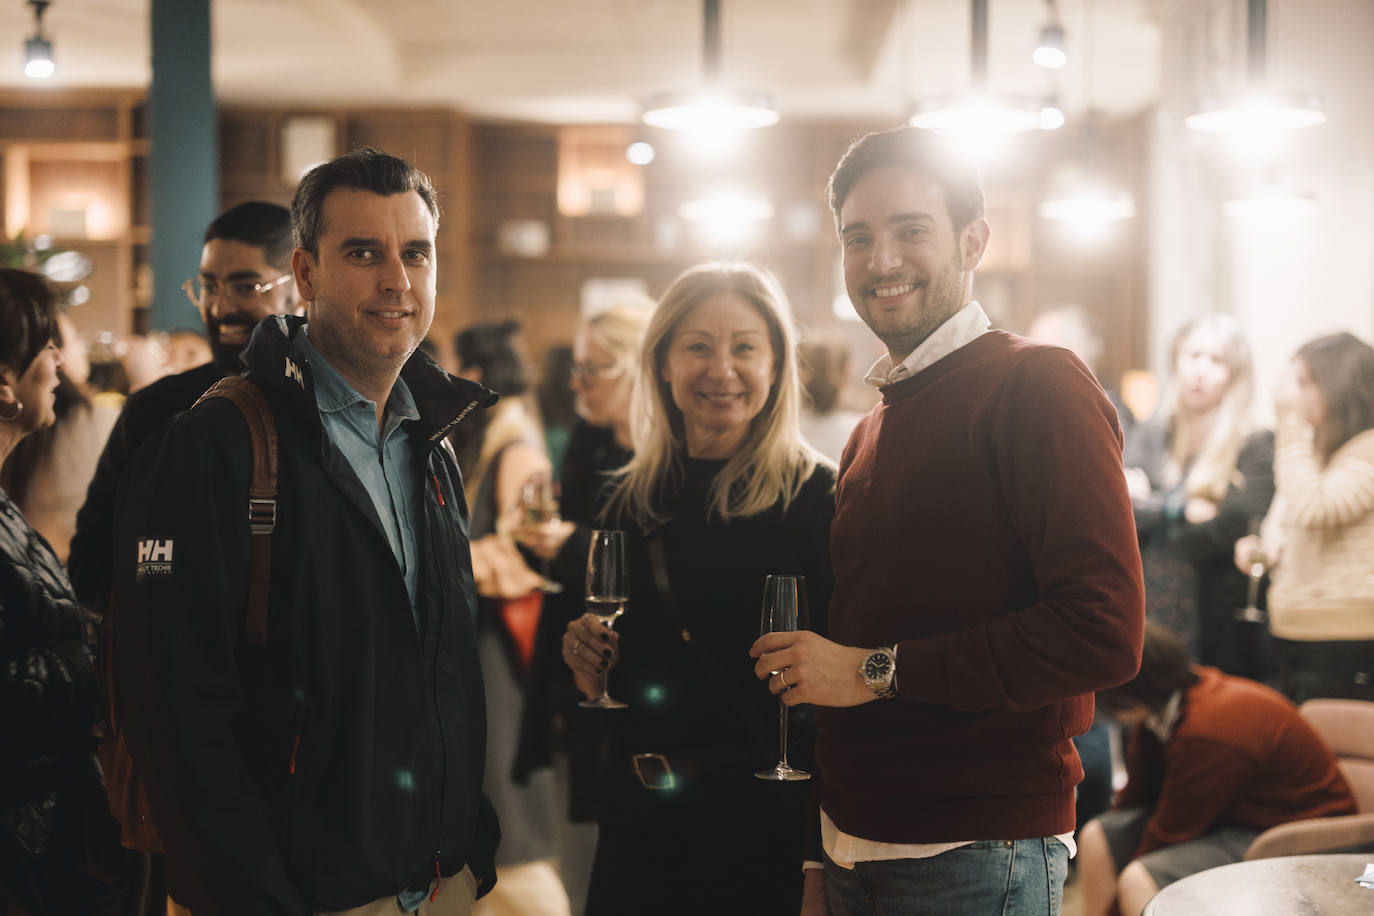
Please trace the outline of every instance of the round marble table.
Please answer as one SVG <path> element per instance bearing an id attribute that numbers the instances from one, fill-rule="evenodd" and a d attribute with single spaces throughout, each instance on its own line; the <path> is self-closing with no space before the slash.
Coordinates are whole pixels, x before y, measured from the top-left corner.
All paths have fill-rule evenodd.
<path id="1" fill-rule="evenodd" d="M 1356 882 L 1368 863 L 1374 863 L 1374 853 L 1294 856 L 1253 860 L 1215 868 L 1187 877 L 1164 888 L 1144 907 L 1143 916 L 1316 916 L 1369 916 L 1374 913 L 1374 889 L 1365 889 Z"/>

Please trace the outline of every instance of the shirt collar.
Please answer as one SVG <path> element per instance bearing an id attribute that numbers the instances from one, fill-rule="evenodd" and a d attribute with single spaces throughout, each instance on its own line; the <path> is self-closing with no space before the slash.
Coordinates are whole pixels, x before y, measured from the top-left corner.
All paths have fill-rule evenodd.
<path id="1" fill-rule="evenodd" d="M 913 375 L 976 339 L 990 328 L 990 321 L 976 301 L 970 301 L 932 333 L 899 365 L 893 366 L 890 354 L 884 354 L 869 370 L 865 378 L 866 383 L 877 388 L 898 382 Z"/>
<path id="2" fill-rule="evenodd" d="M 328 361 L 313 345 L 308 336 L 307 324 L 298 337 L 300 346 L 311 365 L 317 406 L 323 413 L 332 413 L 361 404 L 375 412 L 376 404 L 359 393 Z M 419 412 L 409 388 L 399 376 L 392 388 L 386 407 L 385 414 L 388 420 L 419 420 Z"/>
<path id="3" fill-rule="evenodd" d="M 1148 729 L 1163 743 L 1167 743 L 1170 739 L 1180 717 L 1183 694 L 1183 690 L 1175 690 L 1167 704 L 1157 715 L 1152 714 L 1145 719 L 1143 724 Z"/>

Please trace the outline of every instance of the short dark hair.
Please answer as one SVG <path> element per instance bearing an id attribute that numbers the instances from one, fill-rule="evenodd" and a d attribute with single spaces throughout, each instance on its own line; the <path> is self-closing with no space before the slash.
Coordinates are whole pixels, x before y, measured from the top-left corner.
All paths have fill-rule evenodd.
<path id="1" fill-rule="evenodd" d="M 522 326 L 517 320 L 498 323 L 480 323 L 459 331 L 454 338 L 454 351 L 463 367 L 478 367 L 482 373 L 481 383 L 501 395 L 515 397 L 528 391 L 530 375 L 525 357 L 515 338 Z"/>
<path id="2" fill-rule="evenodd" d="M 204 243 L 216 240 L 232 240 L 262 249 L 267 263 L 284 270 L 289 270 L 293 246 L 290 211 L 280 205 L 259 201 L 248 201 L 229 208 L 212 221 L 204 235 Z"/>
<path id="3" fill-rule="evenodd" d="M 427 175 L 408 162 L 372 147 L 363 147 L 309 170 L 301 180 L 292 201 L 291 216 L 295 245 L 318 257 L 318 241 L 323 228 L 323 204 L 329 193 L 336 189 L 363 190 L 386 196 L 410 192 L 416 192 L 428 208 L 437 229 L 440 216 L 436 191 Z"/>
<path id="4" fill-rule="evenodd" d="M 1096 693 L 1096 704 L 1108 716 L 1142 704 L 1152 712 L 1162 711 L 1175 691 L 1184 690 L 1196 684 L 1199 678 L 1194 670 L 1188 650 L 1182 639 L 1167 629 L 1153 622 L 1146 622 L 1141 665 L 1138 674 L 1127 683 Z"/>
<path id="5" fill-rule="evenodd" d="M 1321 391 L 1326 407 L 1325 418 L 1316 433 L 1316 445 L 1324 465 L 1338 449 L 1356 435 L 1374 426 L 1374 349 L 1354 335 L 1346 331 L 1316 338 L 1300 347 L 1294 357 L 1302 361 L 1313 381 Z"/>
<path id="6" fill-rule="evenodd" d="M 0 362 L 22 375 L 48 343 L 57 335 L 56 312 L 59 294 L 52 282 L 40 274 L 16 268 L 0 268 Z"/>
<path id="7" fill-rule="evenodd" d="M 976 163 L 952 153 L 944 137 L 937 132 L 915 127 L 907 127 L 867 134 L 854 141 L 835 167 L 828 185 L 828 201 L 838 227 L 842 205 L 854 185 L 864 174 L 881 167 L 894 166 L 909 169 L 933 180 L 942 188 L 955 233 L 960 232 L 975 219 L 985 215 L 985 204 L 980 171 Z"/>

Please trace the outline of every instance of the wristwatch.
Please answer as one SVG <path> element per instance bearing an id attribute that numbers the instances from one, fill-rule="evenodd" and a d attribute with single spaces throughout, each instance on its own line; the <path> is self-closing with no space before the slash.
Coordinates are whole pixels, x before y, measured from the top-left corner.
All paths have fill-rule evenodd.
<path id="1" fill-rule="evenodd" d="M 879 648 L 871 652 L 864 660 L 860 668 L 860 673 L 866 685 L 879 698 L 889 699 L 897 696 L 895 683 L 896 673 L 896 644 L 892 646 Z"/>

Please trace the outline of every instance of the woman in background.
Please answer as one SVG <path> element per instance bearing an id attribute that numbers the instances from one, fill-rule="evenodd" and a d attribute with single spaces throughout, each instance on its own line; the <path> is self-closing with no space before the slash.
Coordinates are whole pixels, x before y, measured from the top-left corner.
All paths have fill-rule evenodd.
<path id="1" fill-rule="evenodd" d="M 85 856 L 107 839 L 114 862 L 118 862 L 117 827 L 103 807 L 104 798 L 92 731 L 97 718 L 97 685 L 82 612 L 58 558 L 46 541 L 33 530 L 9 496 L 0 490 L 0 736 L 0 912 L 24 914 L 72 913 L 99 914 L 119 912 L 119 894 L 81 872 L 92 864 Z M 56 347 L 56 291 L 42 276 L 21 270 L 0 268 L 0 461 L 9 456 L 24 438 L 53 424 L 61 358 Z M 101 822 L 88 820 L 84 813 L 104 814 Z"/>
<path id="2" fill-rule="evenodd" d="M 64 314 L 58 314 L 56 340 L 62 359 L 54 411 L 55 423 L 26 437 L 15 447 L 0 469 L 0 483 L 31 525 L 46 539 L 60 560 L 65 564 L 76 525 L 76 515 L 83 503 L 98 460 L 120 411 L 116 406 L 93 403 L 88 383 L 90 371 L 87 349 L 74 323 Z"/>
<path id="3" fill-rule="evenodd" d="M 477 914 L 568 914 L 568 901 L 553 863 L 553 782 L 548 771 L 534 773 L 523 785 L 511 778 L 519 736 L 524 689 L 541 603 L 542 577 L 525 563 L 507 529 L 521 516 L 524 489 L 533 480 L 549 478 L 550 468 L 537 419 L 528 405 L 529 372 L 517 339 L 519 322 L 477 324 L 458 333 L 453 341 L 459 375 L 481 383 L 502 396 L 496 405 L 455 426 L 455 445 L 469 503 L 469 527 L 474 576 L 479 596 L 478 643 L 487 701 L 487 752 L 484 785 L 501 821 L 502 840 L 497 852 L 498 884 L 478 905 Z"/>
<path id="4" fill-rule="evenodd" d="M 849 437 L 862 414 L 843 406 L 842 399 L 848 381 L 850 362 L 850 348 L 844 340 L 833 337 L 817 337 L 799 343 L 799 357 L 803 388 L 806 398 L 801 417 L 801 429 L 805 440 L 837 464 Z"/>
<path id="5" fill-rule="evenodd" d="M 832 579 L 828 559 L 828 531 L 833 512 L 834 469 L 798 434 L 799 387 L 791 316 L 783 293 L 771 274 L 748 264 L 704 264 L 684 272 L 665 292 L 651 320 L 643 345 L 633 424 L 634 457 L 616 479 L 597 515 L 598 527 L 627 531 L 629 606 L 614 633 L 588 613 L 567 626 L 561 653 L 584 697 L 597 697 L 609 670 L 609 692 L 630 705 L 624 710 L 580 710 L 604 723 L 613 747 L 604 788 L 588 913 L 796 913 L 800 907 L 802 843 L 807 783 L 758 781 L 752 774 L 778 760 L 778 702 L 753 676 L 749 649 L 759 633 L 762 591 L 767 574 L 805 575 L 812 629 L 825 633 Z M 811 763 L 814 728 L 794 715 L 792 762 L 805 770 Z"/>
<path id="6" fill-rule="evenodd" d="M 569 377 L 577 417 L 560 472 L 560 520 L 541 524 L 525 524 L 513 530 L 514 536 L 543 560 L 551 562 L 552 577 L 563 586 L 563 593 L 546 596 L 527 691 L 516 777 L 524 780 L 537 768 L 553 766 L 559 791 L 558 853 L 560 872 L 575 914 L 584 910 L 596 841 L 596 761 L 600 756 L 599 735 L 585 728 L 570 735 L 567 722 L 580 711 L 575 706 L 581 697 L 560 657 L 560 641 L 567 623 L 582 614 L 585 568 L 596 498 L 609 482 L 611 473 L 631 459 L 630 403 L 639 367 L 639 350 L 653 302 L 609 307 L 583 322 L 574 339 Z"/>
<path id="7" fill-rule="evenodd" d="M 1314 696 L 1374 700 L 1374 349 L 1348 332 L 1319 337 L 1300 348 L 1276 394 L 1277 446 L 1275 461 L 1277 495 L 1260 537 L 1250 536 L 1235 543 L 1235 563 L 1242 572 L 1249 573 L 1256 551 L 1266 560 L 1273 579 L 1268 598 L 1269 628 L 1275 639 L 1280 689 L 1298 704 Z"/>
<path id="8" fill-rule="evenodd" d="M 1201 663 L 1219 667 L 1229 673 L 1263 680 L 1267 672 L 1262 632 L 1253 624 L 1236 621 L 1236 611 L 1246 603 L 1246 581 L 1232 566 L 1233 545 L 1267 510 L 1273 495 L 1273 433 L 1255 428 L 1251 420 L 1252 363 L 1250 350 L 1235 319 L 1225 315 L 1206 315 L 1187 323 L 1175 337 L 1172 353 L 1173 381 L 1160 407 L 1148 421 L 1135 427 L 1126 444 L 1124 459 L 1139 534 L 1146 592 L 1147 617 L 1176 633 Z"/>

